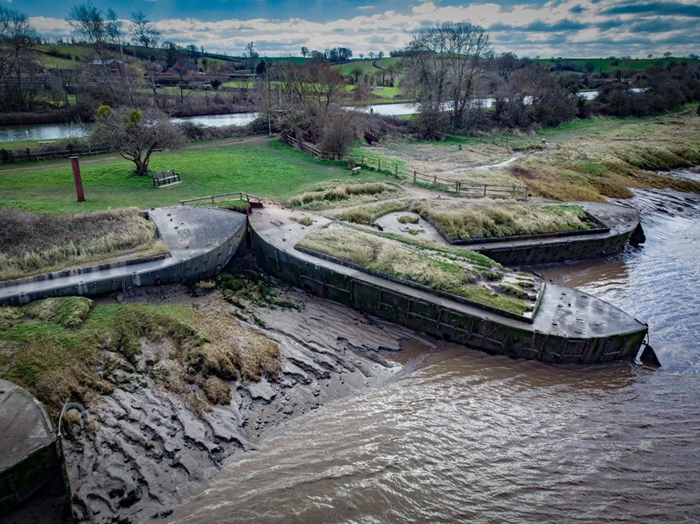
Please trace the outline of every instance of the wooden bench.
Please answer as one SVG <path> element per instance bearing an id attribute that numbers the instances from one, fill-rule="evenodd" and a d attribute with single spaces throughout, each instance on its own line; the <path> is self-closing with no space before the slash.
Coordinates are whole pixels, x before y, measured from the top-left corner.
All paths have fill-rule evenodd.
<path id="1" fill-rule="evenodd" d="M 157 187 L 175 185 L 180 183 L 180 174 L 171 169 L 161 172 L 155 172 L 151 173 L 152 178 L 154 186 Z"/>
<path id="2" fill-rule="evenodd" d="M 351 171 L 352 175 L 356 175 L 360 173 L 361 168 L 359 165 L 358 167 L 352 168 Z"/>

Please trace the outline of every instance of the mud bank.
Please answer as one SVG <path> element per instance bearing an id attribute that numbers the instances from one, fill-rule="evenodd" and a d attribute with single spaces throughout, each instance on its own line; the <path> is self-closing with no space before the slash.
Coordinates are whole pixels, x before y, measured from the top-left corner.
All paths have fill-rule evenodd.
<path id="1" fill-rule="evenodd" d="M 346 307 L 320 300 L 290 289 L 278 289 L 279 296 L 302 305 L 301 310 L 257 308 L 256 314 L 266 326 L 264 330 L 257 326 L 246 324 L 247 328 L 259 331 L 279 344 L 282 354 L 282 374 L 254 383 L 231 382 L 232 400 L 228 406 L 217 405 L 205 413 L 197 413 L 177 395 L 163 390 L 144 374 L 121 372 L 115 391 L 87 408 L 84 429 L 74 426 L 72 437 L 63 441 L 76 514 L 80 521 L 105 522 L 137 522 L 168 518 L 176 504 L 200 490 L 204 482 L 222 468 L 228 458 L 254 449 L 272 428 L 284 428 L 290 421 L 334 400 L 365 392 L 370 388 L 397 378 L 405 366 L 388 357 L 408 341 L 416 341 L 424 347 L 433 345 L 430 341 L 408 329 L 367 317 Z M 181 287 L 176 286 L 133 290 L 117 298 L 122 302 L 173 303 L 190 300 L 193 306 L 216 303 L 219 307 L 234 308 L 222 300 L 218 292 L 196 299 L 188 298 Z M 142 360 L 164 348 L 142 342 Z"/>

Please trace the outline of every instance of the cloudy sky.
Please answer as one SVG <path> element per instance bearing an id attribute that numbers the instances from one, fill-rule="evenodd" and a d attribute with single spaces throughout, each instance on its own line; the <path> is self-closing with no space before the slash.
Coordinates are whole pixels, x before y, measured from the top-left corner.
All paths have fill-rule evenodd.
<path id="1" fill-rule="evenodd" d="M 437 22 L 462 21 L 478 24 L 489 30 L 495 51 L 510 51 L 522 56 L 594 57 L 616 55 L 642 57 L 670 52 L 675 56 L 684 56 L 690 53 L 700 54 L 700 5 L 697 0 L 652 1 L 618 0 L 565 0 L 561 1 L 513 0 L 498 3 L 458 2 L 451 0 L 381 0 L 207 0 L 93 0 L 94 5 L 106 11 L 110 7 L 126 20 L 131 12 L 141 10 L 159 27 L 164 38 L 182 45 L 194 44 L 208 51 L 240 55 L 246 43 L 253 40 L 259 53 L 271 56 L 298 54 L 302 45 L 316 50 L 339 46 L 350 47 L 355 54 L 399 49 L 408 42 L 413 32 Z M 65 19 L 71 6 L 78 2 L 59 2 L 43 0 L 0 0 L 30 16 L 35 29 L 44 37 L 69 36 L 72 30 Z"/>

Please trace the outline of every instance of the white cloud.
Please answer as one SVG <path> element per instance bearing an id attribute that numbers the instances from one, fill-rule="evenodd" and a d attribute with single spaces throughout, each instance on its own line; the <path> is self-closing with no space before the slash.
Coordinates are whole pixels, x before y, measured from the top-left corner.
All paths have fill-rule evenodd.
<path id="1" fill-rule="evenodd" d="M 489 2 L 454 5 L 437 5 L 431 1 L 425 1 L 404 12 L 389 10 L 372 14 L 359 14 L 351 18 L 342 18 L 322 23 L 296 18 L 285 20 L 262 19 L 203 21 L 193 18 L 181 19 L 173 18 L 156 21 L 163 38 L 183 45 L 194 44 L 208 50 L 225 52 L 232 55 L 241 54 L 246 43 L 252 40 L 260 52 L 271 56 L 298 53 L 302 45 L 316 50 L 339 46 L 350 47 L 357 54 L 403 48 L 416 30 L 440 22 L 469 22 L 481 25 L 490 31 L 494 48 L 497 52 L 511 51 L 520 55 L 565 56 L 641 55 L 654 51 L 653 44 L 672 37 L 679 43 L 670 50 L 678 54 L 697 52 L 693 44 L 698 39 L 690 29 L 661 33 L 633 33 L 630 28 L 634 23 L 654 20 L 659 13 L 610 15 L 604 12 L 610 8 L 628 4 L 627 0 L 554 0 L 540 6 L 525 1 L 508 7 Z M 50 37 L 69 36 L 72 28 L 63 20 L 34 16 L 32 22 L 40 34 Z M 356 9 L 368 11 L 377 7 L 369 4 Z M 677 0 L 692 6 L 696 0 Z M 648 45 L 639 44 L 639 40 L 649 41 Z M 373 42 L 384 42 L 380 47 Z"/>

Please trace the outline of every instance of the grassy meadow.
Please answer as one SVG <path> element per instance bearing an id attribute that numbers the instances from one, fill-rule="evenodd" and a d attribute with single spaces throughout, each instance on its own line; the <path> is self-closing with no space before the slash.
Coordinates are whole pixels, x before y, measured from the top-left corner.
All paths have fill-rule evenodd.
<path id="1" fill-rule="evenodd" d="M 630 70 L 635 71 L 645 71 L 655 66 L 666 67 L 672 63 L 686 63 L 692 67 L 696 67 L 700 65 L 700 60 L 696 60 L 680 57 L 670 57 L 666 58 L 648 58 L 625 60 L 619 60 L 617 65 L 614 65 L 615 60 L 608 58 L 572 58 L 550 59 L 540 59 L 539 61 L 542 65 L 553 67 L 558 63 L 569 64 L 585 69 L 586 64 L 591 63 L 595 67 L 594 72 L 599 72 L 610 73 L 619 70 L 626 71 Z"/>
<path id="2" fill-rule="evenodd" d="M 700 119 L 690 111 L 683 113 L 655 117 L 614 119 L 604 118 L 570 122 L 559 127 L 540 131 L 537 136 L 545 138 L 549 145 L 546 149 L 525 156 L 507 169 L 512 176 L 526 184 L 533 194 L 548 198 L 566 201 L 579 200 L 604 201 L 604 197 L 629 198 L 634 188 L 671 188 L 683 191 L 700 192 L 700 183 L 653 172 L 700 165 Z M 530 144 L 537 143 L 537 139 L 521 141 L 517 145 L 526 148 Z"/>
<path id="3" fill-rule="evenodd" d="M 86 202 L 76 203 L 70 160 L 8 165 L 0 167 L 0 192 L 3 206 L 36 212 L 75 213 L 122 207 L 133 206 L 143 209 L 177 204 L 184 199 L 241 191 L 260 196 L 284 199 L 302 193 L 320 183 L 335 181 L 341 184 L 349 180 L 350 173 L 345 166 L 321 161 L 284 145 L 278 140 L 260 140 L 220 146 L 215 140 L 204 147 L 200 144 L 180 151 L 159 153 L 153 156 L 150 167 L 152 171 L 174 169 L 181 174 L 182 184 L 160 189 L 154 188 L 150 177 L 136 177 L 133 172 L 133 164 L 115 155 L 85 158 L 81 165 Z M 385 175 L 364 170 L 351 178 L 353 184 L 388 180 Z"/>

